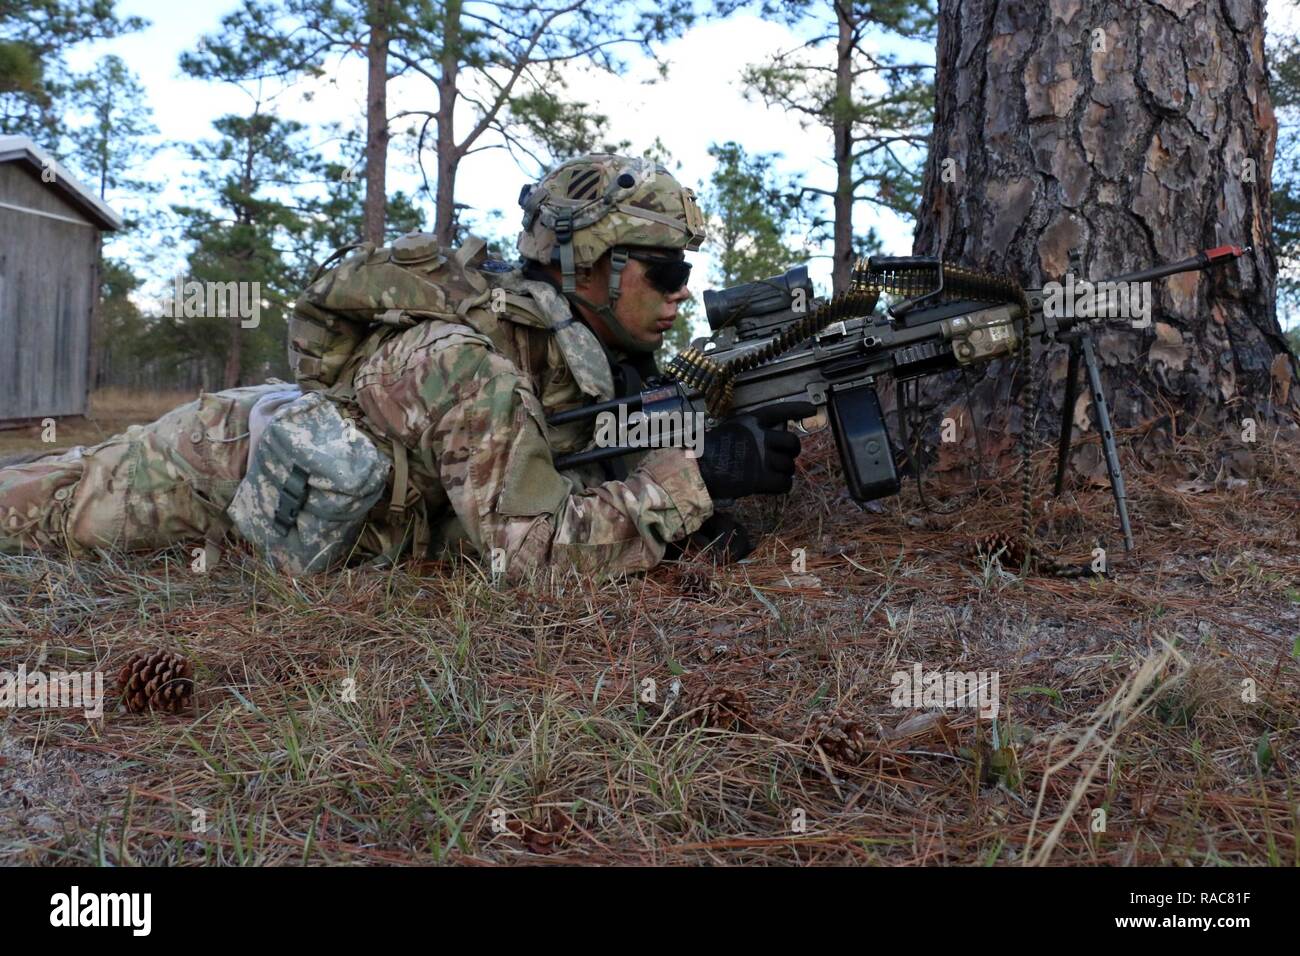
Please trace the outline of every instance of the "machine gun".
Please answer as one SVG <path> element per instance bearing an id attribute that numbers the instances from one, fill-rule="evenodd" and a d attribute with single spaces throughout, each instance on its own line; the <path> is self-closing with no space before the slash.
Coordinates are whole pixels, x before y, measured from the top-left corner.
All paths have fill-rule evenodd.
<path id="1" fill-rule="evenodd" d="M 1136 285 L 1238 258 L 1250 249 L 1223 245 L 1185 259 L 1088 285 L 1092 302 L 1103 299 L 1110 308 L 1061 308 L 1061 287 L 1025 290 L 1009 277 L 973 271 L 930 257 L 866 257 L 857 261 L 849 290 L 826 301 L 815 300 L 806 267 L 793 268 L 781 276 L 703 294 L 712 335 L 676 356 L 665 371 L 669 381 L 631 395 L 558 413 L 547 419 L 553 426 L 623 409 L 654 414 L 706 411 L 711 423 L 789 401 L 809 401 L 824 411 L 833 430 L 850 494 L 860 504 L 899 492 L 900 479 L 876 390 L 877 377 L 887 373 L 900 383 L 1018 353 L 1027 370 L 1030 338 L 1069 343 L 1069 362 L 1054 493 L 1060 495 L 1071 444 L 1071 421 L 1081 361 L 1085 368 L 1126 550 L 1134 547 L 1124 484 L 1091 331 Z M 613 445 L 563 456 L 555 462 L 560 470 L 644 449 Z M 1028 423 L 1022 432 L 1024 537 L 1029 538 Z M 874 311 L 881 294 L 903 297 L 878 316 Z"/>

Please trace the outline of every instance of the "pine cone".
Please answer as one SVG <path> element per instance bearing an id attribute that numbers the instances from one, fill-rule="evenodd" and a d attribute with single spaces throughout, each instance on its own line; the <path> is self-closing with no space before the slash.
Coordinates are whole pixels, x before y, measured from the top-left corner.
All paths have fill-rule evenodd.
<path id="1" fill-rule="evenodd" d="M 699 692 L 690 694 L 686 702 L 686 707 L 691 723 L 697 726 L 718 728 L 730 730 L 749 725 L 751 714 L 746 696 L 741 690 L 720 685 L 714 685 Z"/>
<path id="2" fill-rule="evenodd" d="M 175 714 L 188 706 L 194 693 L 193 665 L 182 654 L 158 651 L 135 654 L 119 671 L 118 682 L 123 702 L 128 712 L 139 713 L 149 709 Z"/>
<path id="3" fill-rule="evenodd" d="M 678 589 L 683 596 L 694 597 L 711 597 L 714 590 L 714 576 L 712 567 L 706 567 L 694 562 L 680 564 L 676 572 Z"/>
<path id="4" fill-rule="evenodd" d="M 819 746 L 830 759 L 847 764 L 858 764 L 871 752 L 871 744 L 865 725 L 837 709 L 832 711 L 814 715 L 804 738 L 808 747 Z"/>
<path id="5" fill-rule="evenodd" d="M 996 557 L 1005 569 L 1020 568 L 1023 564 L 1025 553 L 1022 540 L 1018 535 L 1003 530 L 975 538 L 971 546 L 971 555 L 976 562 L 981 564 Z"/>

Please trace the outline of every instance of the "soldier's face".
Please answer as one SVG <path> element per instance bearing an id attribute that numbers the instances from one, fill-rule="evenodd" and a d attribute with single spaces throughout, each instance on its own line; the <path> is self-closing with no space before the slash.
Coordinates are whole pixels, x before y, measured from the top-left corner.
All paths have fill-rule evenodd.
<path id="1" fill-rule="evenodd" d="M 679 304 L 692 297 L 686 285 L 671 293 L 661 292 L 648 281 L 646 275 L 647 264 L 635 259 L 629 259 L 622 273 L 619 296 L 614 311 L 616 318 L 630 336 L 650 350 L 660 347 L 667 330 L 677 321 Z M 609 261 L 606 255 L 591 273 L 590 289 L 582 293 L 597 303 L 608 302 Z M 592 327 L 606 344 L 617 348 L 619 344 L 609 333 L 598 316 L 590 316 Z M 675 252 L 664 250 L 664 256 L 673 256 Z"/>

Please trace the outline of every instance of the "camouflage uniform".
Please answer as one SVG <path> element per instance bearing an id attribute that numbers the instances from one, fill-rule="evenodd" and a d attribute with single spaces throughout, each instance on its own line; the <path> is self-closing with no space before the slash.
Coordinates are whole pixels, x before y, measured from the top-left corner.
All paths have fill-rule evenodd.
<path id="1" fill-rule="evenodd" d="M 244 474 L 248 455 L 248 414 L 259 397 L 285 386 L 265 385 L 205 394 L 148 425 L 137 425 L 94 446 L 77 448 L 27 464 L 0 469 L 0 551 L 55 549 L 80 558 L 101 547 L 134 551 L 165 547 L 179 542 L 221 538 L 230 525 L 223 514 Z"/>
<path id="2" fill-rule="evenodd" d="M 412 235 L 390 249 L 364 248 L 305 292 L 297 313 L 316 322 L 299 324 L 290 351 L 299 383 L 325 392 L 394 463 L 388 493 L 371 514 L 357 547 L 363 554 L 448 553 L 464 543 L 482 555 L 499 554 L 514 575 L 546 565 L 613 572 L 648 569 L 662 559 L 667 544 L 694 532 L 713 510 L 696 463 L 680 448 L 657 449 L 644 454 L 625 478 L 611 481 L 598 466 L 558 473 L 552 458 L 590 445 L 591 421 L 550 428 L 544 419 L 554 412 L 615 395 L 609 362 L 594 333 L 573 318 L 567 301 L 547 282 L 527 280 L 518 269 L 473 286 L 455 309 L 425 285 L 402 297 L 412 271 L 371 270 L 382 282 L 360 288 L 361 306 L 381 317 L 364 338 L 323 334 L 342 325 L 315 305 L 339 306 L 330 296 L 338 282 L 366 264 L 385 266 L 398 253 L 414 263 L 432 238 Z M 285 387 L 274 384 L 207 394 L 147 426 L 135 426 L 101 444 L 0 471 L 0 550 L 57 549 L 81 556 L 99 547 L 140 550 L 221 537 L 231 529 L 226 511 L 248 464 L 250 411 L 258 400 Z M 644 244 L 668 244 L 671 238 L 654 190 L 638 179 L 636 189 L 608 188 L 623 210 L 640 200 L 651 217 Z M 631 162 L 615 157 L 596 157 L 605 180 Z M 590 265 L 592 246 L 579 250 L 578 265 Z M 666 171 L 652 166 L 647 184 Z M 346 347 L 337 356 L 328 353 L 341 340 Z"/>

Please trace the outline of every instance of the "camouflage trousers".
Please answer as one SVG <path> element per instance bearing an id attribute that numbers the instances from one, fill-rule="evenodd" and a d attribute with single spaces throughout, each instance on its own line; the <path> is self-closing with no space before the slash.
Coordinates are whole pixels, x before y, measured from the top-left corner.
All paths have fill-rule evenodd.
<path id="1" fill-rule="evenodd" d="M 222 538 L 231 527 L 225 513 L 246 470 L 249 450 L 249 412 L 261 396 L 286 386 L 271 384 L 201 394 L 200 399 L 177 408 L 151 424 L 135 426 L 92 447 L 79 447 L 25 464 L 0 469 L 0 553 L 42 550 L 85 556 L 100 548 L 130 551 L 152 550 L 190 541 L 200 542 Z"/>

